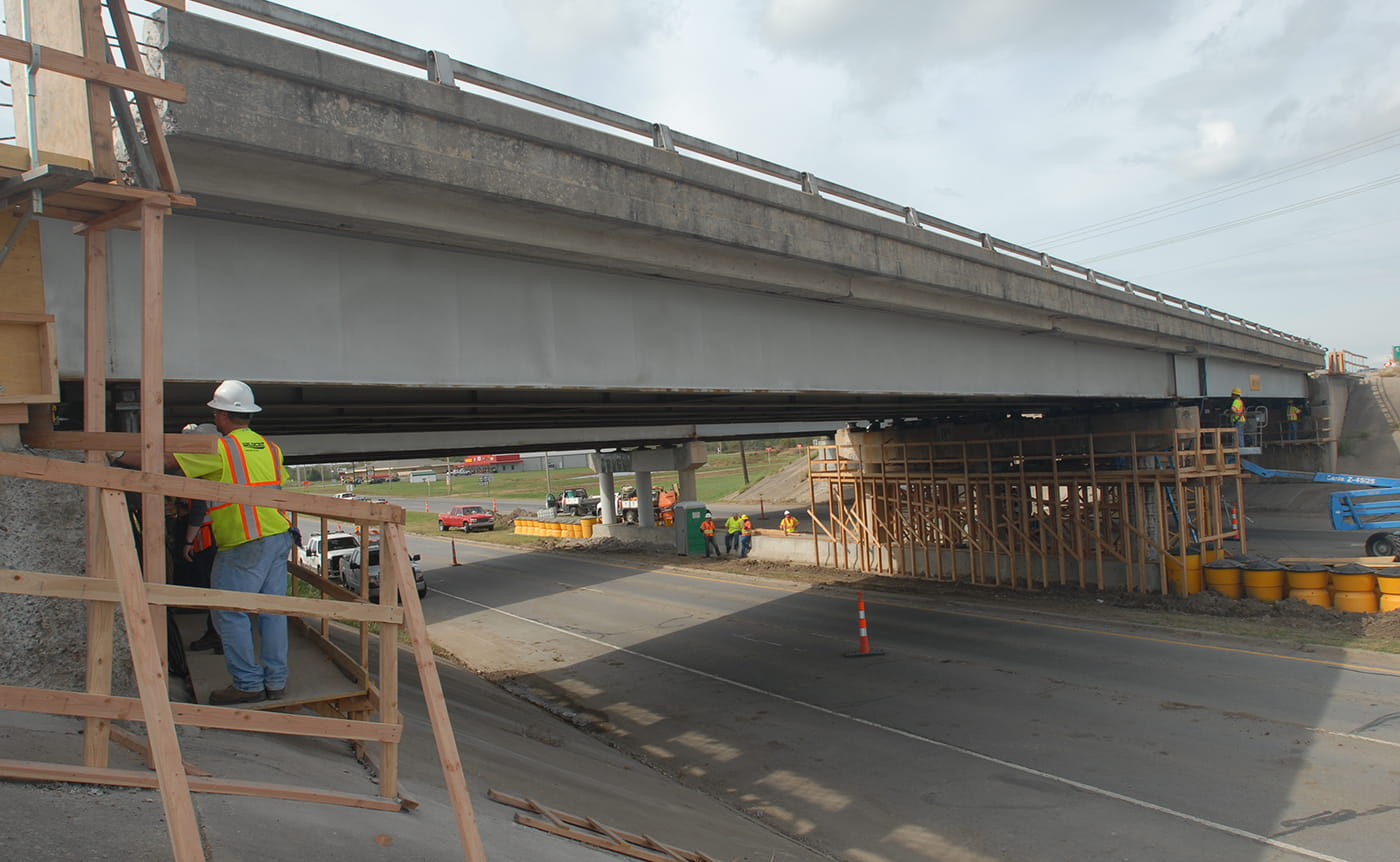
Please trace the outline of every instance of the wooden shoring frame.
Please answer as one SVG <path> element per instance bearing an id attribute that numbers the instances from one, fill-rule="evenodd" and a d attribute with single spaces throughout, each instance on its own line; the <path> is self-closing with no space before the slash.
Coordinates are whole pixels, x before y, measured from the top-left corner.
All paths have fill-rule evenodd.
<path id="1" fill-rule="evenodd" d="M 1123 588 L 1141 593 L 1167 584 L 1162 569 L 1172 559 L 1183 562 L 1194 536 L 1211 548 L 1237 534 L 1222 519 L 1224 482 L 1241 482 L 1238 465 L 1230 460 L 1218 429 L 1166 429 L 982 440 L 934 441 L 853 441 L 846 458 L 840 457 L 845 444 L 827 445 L 809 455 L 810 492 L 816 505 L 815 481 L 827 483 L 828 520 L 812 536 L 818 560 L 826 543 L 833 546 L 831 562 L 839 568 L 1026 589 L 1075 584 L 1082 589 L 1108 589 L 1111 569 L 1122 571 Z"/>
<path id="2" fill-rule="evenodd" d="M 84 37 L 83 56 L 0 35 L 0 57 L 85 80 L 90 96 L 112 87 L 134 93 L 163 189 L 124 187 L 69 168 L 63 183 L 48 182 L 53 166 L 9 159 L 0 171 L 5 206 L 43 199 L 42 215 L 77 222 L 74 232 L 84 237 L 84 432 L 54 432 L 31 411 L 21 439 L 29 446 L 86 452 L 82 463 L 0 451 L 0 475 L 79 486 L 85 490 L 87 576 L 0 570 L 0 591 L 85 601 L 87 622 L 86 687 L 81 693 L 0 685 L 0 708 L 83 718 L 82 766 L 0 760 L 0 776 L 25 780 L 109 784 L 158 789 L 175 862 L 200 862 L 205 858 L 190 793 L 207 792 L 302 800 L 390 811 L 415 805 L 399 796 L 397 764 L 404 719 L 398 708 L 398 632 L 409 637 L 466 862 L 485 859 L 414 581 L 399 507 L 197 480 L 163 474 L 167 452 L 214 452 L 213 438 L 164 434 L 164 219 L 174 208 L 194 206 L 194 199 L 181 195 L 155 100 L 185 101 L 183 85 L 144 74 L 125 0 L 105 0 L 126 68 L 109 63 L 95 0 L 77 0 Z M 167 605 L 315 617 L 323 635 L 331 618 L 379 624 L 378 687 L 363 660 L 356 667 L 365 692 L 342 699 L 347 716 L 330 702 L 310 703 L 317 716 L 173 703 L 169 699 L 164 631 Z M 346 594 L 319 598 L 259 595 L 165 585 L 164 503 L 167 497 L 231 502 L 303 512 L 381 527 L 381 593 L 377 605 Z M 380 763 L 378 797 L 186 774 L 175 725 L 348 739 L 379 746 Z M 141 307 L 140 430 L 134 435 L 106 431 L 107 230 L 139 230 Z M 112 720 L 144 722 L 148 741 L 138 744 L 156 774 L 109 768 Z M 139 699 L 111 695 L 116 609 L 121 608 Z M 88 112 L 89 132 L 100 150 L 111 135 L 108 115 L 93 104 Z M 139 557 L 126 502 L 128 492 L 140 495 L 145 516 Z M 105 452 L 116 449 L 140 451 L 140 472 L 107 467 Z M 183 9 L 183 0 L 155 0 L 160 5 Z"/>

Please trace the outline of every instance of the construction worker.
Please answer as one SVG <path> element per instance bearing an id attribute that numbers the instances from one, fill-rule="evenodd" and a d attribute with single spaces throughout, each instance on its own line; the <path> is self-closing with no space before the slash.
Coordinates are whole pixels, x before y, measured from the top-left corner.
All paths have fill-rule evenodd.
<path id="1" fill-rule="evenodd" d="M 784 511 L 784 517 L 780 520 L 779 527 L 785 535 L 795 535 L 798 530 L 798 522 L 795 516 L 789 511 Z"/>
<path id="2" fill-rule="evenodd" d="M 171 547 L 174 569 L 173 583 L 208 589 L 211 585 L 211 573 L 216 550 L 212 527 L 208 514 L 208 505 L 204 500 L 181 499 L 176 502 L 180 515 L 174 526 L 167 528 L 167 540 Z M 187 645 L 190 651 L 214 650 L 218 655 L 224 652 L 210 610 L 202 612 L 206 620 L 204 634 Z M 218 435 L 218 429 L 211 423 L 189 423 L 182 429 L 182 433 Z"/>
<path id="3" fill-rule="evenodd" d="M 1285 416 L 1287 425 L 1286 440 L 1295 441 L 1298 439 L 1298 423 L 1301 413 L 1301 408 L 1297 405 L 1295 401 L 1290 399 L 1285 409 Z"/>
<path id="4" fill-rule="evenodd" d="M 1245 447 L 1245 439 L 1244 435 L 1245 429 L 1246 411 L 1240 388 L 1236 387 L 1231 390 L 1232 399 L 1229 412 L 1230 420 L 1236 431 L 1236 447 Z"/>
<path id="5" fill-rule="evenodd" d="M 701 523 L 700 528 L 704 537 L 706 558 L 710 558 L 713 549 L 713 556 L 719 557 L 720 553 L 715 538 L 716 525 L 712 515 L 709 511 L 706 511 L 704 519 Z"/>
<path id="6" fill-rule="evenodd" d="M 747 557 L 752 547 L 752 541 L 754 533 L 754 527 L 748 515 L 746 514 L 740 516 L 741 520 L 740 539 L 741 558 Z"/>
<path id="7" fill-rule="evenodd" d="M 214 589 L 282 596 L 287 590 L 286 560 L 294 544 L 289 522 L 276 508 L 223 502 L 210 504 L 210 520 L 217 549 L 210 580 Z M 225 380 L 217 388 L 208 406 L 213 410 L 214 424 L 221 435 L 216 455 L 176 453 L 172 457 L 186 476 L 253 487 L 279 487 L 291 478 L 284 465 L 280 448 L 249 428 L 252 415 L 261 411 L 249 386 L 240 380 Z M 270 613 L 257 614 L 261 653 L 255 653 L 251 617 L 245 612 L 216 610 L 212 613 L 223 645 L 225 662 L 233 681 L 229 687 L 210 693 L 209 704 L 222 705 L 281 699 L 286 693 L 288 637 L 286 616 Z"/>
<path id="8" fill-rule="evenodd" d="M 739 550 L 741 543 L 741 533 L 743 521 L 741 516 L 737 514 L 731 514 L 726 521 L 726 540 L 725 551 L 726 555 L 735 550 Z"/>

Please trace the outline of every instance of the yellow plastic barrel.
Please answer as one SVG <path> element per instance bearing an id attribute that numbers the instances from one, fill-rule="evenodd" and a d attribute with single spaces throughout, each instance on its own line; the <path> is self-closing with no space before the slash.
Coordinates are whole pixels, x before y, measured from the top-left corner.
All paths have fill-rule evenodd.
<path id="1" fill-rule="evenodd" d="M 1400 610 L 1400 594 L 1392 593 L 1384 593 L 1379 595 L 1379 611 L 1386 612 L 1396 610 Z"/>
<path id="2" fill-rule="evenodd" d="M 1263 559 L 1256 561 L 1243 571 L 1244 590 L 1246 595 L 1257 600 L 1271 603 L 1281 600 L 1284 595 L 1286 580 L 1281 564 Z"/>
<path id="3" fill-rule="evenodd" d="M 598 519 L 594 518 L 586 518 L 580 523 L 581 537 L 584 538 L 591 538 L 593 535 L 593 528 Z"/>
<path id="4" fill-rule="evenodd" d="M 1376 579 L 1378 591 L 1383 595 L 1400 596 L 1400 570 L 1394 567 L 1376 571 Z"/>
<path id="5" fill-rule="evenodd" d="M 1230 598 L 1239 598 L 1243 596 L 1242 575 L 1239 565 L 1235 560 L 1221 558 L 1206 562 L 1203 566 L 1203 574 L 1206 588 Z"/>
<path id="6" fill-rule="evenodd" d="M 1376 613 L 1379 609 L 1379 602 L 1377 594 L 1373 591 L 1352 591 L 1338 590 L 1333 595 L 1333 606 L 1340 610 L 1357 613 Z"/>
<path id="7" fill-rule="evenodd" d="M 1289 590 L 1289 598 L 1299 599 L 1313 605 L 1326 608 L 1333 607 L 1332 592 L 1325 588 L 1301 588 Z"/>
<path id="8" fill-rule="evenodd" d="M 1165 557 L 1165 569 L 1171 592 L 1178 594 L 1192 594 L 1200 592 L 1203 588 L 1202 565 L 1200 553 L 1188 553 L 1185 557 L 1185 564 L 1184 569 L 1179 557 L 1173 555 Z"/>
<path id="9" fill-rule="evenodd" d="M 1331 578 L 1331 585 L 1334 590 L 1342 592 L 1374 592 L 1377 588 L 1377 579 L 1373 571 L 1368 570 L 1364 572 L 1354 571 L 1344 571 L 1339 568 L 1332 571 Z M 1355 566 L 1356 569 L 1364 569 L 1360 566 Z M 1352 569 L 1348 565 L 1345 569 Z"/>
<path id="10" fill-rule="evenodd" d="M 1286 570 L 1287 583 L 1290 590 L 1327 590 L 1330 580 L 1330 573 L 1325 565 L 1311 564 L 1295 564 Z"/>

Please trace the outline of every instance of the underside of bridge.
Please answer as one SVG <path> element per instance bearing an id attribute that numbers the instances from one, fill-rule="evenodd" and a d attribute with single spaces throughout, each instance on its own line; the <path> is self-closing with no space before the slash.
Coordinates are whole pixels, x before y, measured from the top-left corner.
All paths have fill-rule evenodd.
<path id="1" fill-rule="evenodd" d="M 680 442 L 698 436 L 713 440 L 755 438 L 770 432 L 828 434 L 851 423 L 914 426 L 986 424 L 1029 416 L 1049 418 L 1157 410 L 1165 401 L 1080 398 L 942 397 L 879 394 L 625 391 L 534 389 L 491 389 L 372 386 L 304 386 L 255 382 L 258 403 L 265 409 L 258 419 L 259 430 L 284 442 L 292 462 L 313 462 L 315 453 L 298 454 L 297 437 L 341 440 L 338 456 L 360 458 L 470 454 L 495 450 L 512 433 L 525 442 L 540 428 L 580 430 L 579 446 L 604 448 Z M 210 394 L 218 381 L 167 383 L 164 388 L 165 432 L 175 433 L 188 422 L 208 422 Z M 133 422 L 140 399 L 137 381 L 108 381 L 109 427 L 122 428 Z M 74 430 L 81 425 L 82 381 L 62 381 L 57 428 Z M 441 448 L 442 434 L 456 439 L 446 451 Z M 414 437 L 421 437 L 423 449 L 414 449 Z"/>

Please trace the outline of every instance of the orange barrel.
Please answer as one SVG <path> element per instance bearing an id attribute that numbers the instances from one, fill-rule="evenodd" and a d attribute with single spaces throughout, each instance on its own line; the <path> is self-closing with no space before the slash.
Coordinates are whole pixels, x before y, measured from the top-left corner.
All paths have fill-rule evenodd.
<path id="1" fill-rule="evenodd" d="M 1331 567 L 1331 587 L 1338 592 L 1374 592 L 1377 587 L 1377 581 L 1374 569 L 1354 563 Z"/>
<path id="2" fill-rule="evenodd" d="M 1331 591 L 1325 588 L 1299 588 L 1290 590 L 1288 594 L 1290 598 L 1297 599 L 1320 607 L 1329 608 L 1333 606 L 1332 595 Z"/>
<path id="3" fill-rule="evenodd" d="M 1281 563 L 1263 558 L 1255 558 L 1246 564 L 1243 573 L 1244 590 L 1247 596 L 1257 600 L 1271 603 L 1283 599 L 1286 580 Z"/>
<path id="4" fill-rule="evenodd" d="M 1400 567 L 1386 567 L 1375 570 L 1378 591 L 1384 596 L 1395 596 L 1400 597 Z M 1381 602 L 1384 604 L 1384 597 Z"/>
<path id="5" fill-rule="evenodd" d="M 1333 606 L 1340 610 L 1357 613 L 1376 613 L 1379 609 L 1378 595 L 1373 591 L 1349 591 L 1337 590 L 1333 595 Z"/>
<path id="6" fill-rule="evenodd" d="M 1177 594 L 1192 594 L 1200 592 L 1203 588 L 1202 573 L 1202 564 L 1199 548 L 1193 545 L 1186 548 L 1184 568 L 1179 556 L 1171 555 L 1165 557 L 1164 566 L 1171 592 Z"/>
<path id="7" fill-rule="evenodd" d="M 1229 598 L 1240 598 L 1243 594 L 1241 565 L 1235 560 L 1227 558 L 1219 558 L 1203 564 L 1203 573 L 1206 588 Z"/>
<path id="8" fill-rule="evenodd" d="M 1328 568 L 1325 564 L 1301 562 L 1286 567 L 1286 574 L 1287 583 L 1290 590 L 1327 590 L 1330 579 L 1330 573 Z"/>

